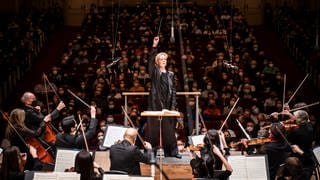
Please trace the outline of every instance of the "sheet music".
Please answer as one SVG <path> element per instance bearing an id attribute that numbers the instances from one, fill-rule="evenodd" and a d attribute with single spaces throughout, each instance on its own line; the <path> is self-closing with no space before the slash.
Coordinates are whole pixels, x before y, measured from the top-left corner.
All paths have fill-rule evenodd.
<path id="1" fill-rule="evenodd" d="M 161 111 L 145 111 L 141 113 L 141 116 L 180 116 L 180 112 L 179 111 L 164 109 Z"/>
<path id="2" fill-rule="evenodd" d="M 57 152 L 56 158 L 55 167 L 54 171 L 57 172 L 64 172 L 66 168 L 67 169 L 70 169 L 68 168 L 74 167 L 75 157 L 79 150 L 70 150 L 58 149 Z"/>
<path id="3" fill-rule="evenodd" d="M 103 180 L 130 180 L 130 177 L 127 175 L 112 174 L 104 174 L 103 176 Z"/>
<path id="4" fill-rule="evenodd" d="M 51 172 L 47 173 L 41 172 L 35 172 L 34 175 L 33 180 L 65 180 L 80 180 L 80 174 L 79 174 L 72 172 Z"/>
<path id="5" fill-rule="evenodd" d="M 193 136 L 189 136 L 191 140 L 191 142 L 193 145 L 204 144 L 204 141 L 205 135 L 197 135 Z"/>
<path id="6" fill-rule="evenodd" d="M 34 175 L 33 180 L 44 180 L 42 179 L 51 180 L 56 180 L 57 178 L 57 174 L 53 173 L 41 173 L 38 172 L 34 173 Z"/>
<path id="7" fill-rule="evenodd" d="M 71 172 L 62 173 L 60 172 L 56 172 L 57 174 L 57 180 L 80 180 L 80 174 L 75 173 Z"/>
<path id="8" fill-rule="evenodd" d="M 266 156 L 228 156 L 228 161 L 231 165 L 233 169 L 233 171 L 230 177 L 228 178 L 231 180 L 264 180 L 268 179 L 268 168 L 266 162 Z"/>
<path id="9" fill-rule="evenodd" d="M 313 151 L 314 155 L 319 163 L 320 161 L 320 146 L 313 149 Z"/>
<path id="10" fill-rule="evenodd" d="M 124 136 L 126 129 L 127 131 L 127 127 L 119 126 L 108 126 L 106 130 L 103 145 L 105 147 L 110 147 L 118 141 L 120 140 L 121 142 L 123 139 L 123 134 Z"/>
<path id="11" fill-rule="evenodd" d="M 246 164 L 247 162 L 248 178 L 253 180 L 265 179 L 267 177 L 267 173 L 266 168 L 267 167 L 266 163 L 265 156 L 248 156 L 247 159 Z"/>

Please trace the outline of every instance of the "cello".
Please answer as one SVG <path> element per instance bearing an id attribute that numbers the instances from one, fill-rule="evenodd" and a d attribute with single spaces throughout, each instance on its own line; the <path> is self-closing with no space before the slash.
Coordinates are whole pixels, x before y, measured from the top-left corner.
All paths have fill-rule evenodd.
<path id="1" fill-rule="evenodd" d="M 54 164 L 54 159 L 53 157 L 41 143 L 38 138 L 34 137 L 30 137 L 24 138 L 14 126 L 11 121 L 13 121 L 11 117 L 10 117 L 6 114 L 4 112 L 0 111 L 4 119 L 5 120 L 6 120 L 8 124 L 13 130 L 22 142 L 27 148 L 28 150 L 30 145 L 34 147 L 37 151 L 37 154 L 39 159 L 42 163 L 53 164 Z M 23 128 L 25 128 L 24 126 Z"/>

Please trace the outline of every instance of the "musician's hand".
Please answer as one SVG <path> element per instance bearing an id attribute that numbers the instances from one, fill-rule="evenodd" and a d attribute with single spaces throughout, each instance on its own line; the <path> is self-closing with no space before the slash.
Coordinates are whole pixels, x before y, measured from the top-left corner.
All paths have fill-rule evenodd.
<path id="1" fill-rule="evenodd" d="M 35 106 L 34 108 L 39 114 L 41 111 L 41 107 L 39 106 Z"/>
<path id="2" fill-rule="evenodd" d="M 51 121 L 52 120 L 51 115 L 52 114 L 49 114 L 45 116 L 43 120 L 45 123 L 46 121 L 46 123 Z"/>
<path id="3" fill-rule="evenodd" d="M 96 108 L 93 106 L 92 105 L 90 110 L 91 118 L 96 118 Z"/>
<path id="4" fill-rule="evenodd" d="M 33 146 L 29 145 L 29 151 L 33 158 L 38 158 L 36 147 L 35 149 Z"/>
<path id="5" fill-rule="evenodd" d="M 59 111 L 63 109 L 65 106 L 66 108 L 66 106 L 63 101 L 60 101 L 56 109 Z"/>
<path id="6" fill-rule="evenodd" d="M 158 36 L 154 37 L 153 42 L 152 48 L 153 47 L 157 47 L 157 46 L 159 42 L 159 37 Z"/>
<path id="7" fill-rule="evenodd" d="M 149 142 L 145 141 L 144 140 L 144 144 L 143 142 L 145 148 L 148 149 L 152 149 L 152 146 Z"/>
<path id="8" fill-rule="evenodd" d="M 289 111 L 290 109 L 288 102 L 287 104 L 286 102 L 283 106 L 283 110 L 285 110 Z"/>
<path id="9" fill-rule="evenodd" d="M 297 153 L 301 155 L 305 152 L 301 149 L 300 148 L 298 145 L 291 145 L 291 148 L 294 153 Z"/>
<path id="10" fill-rule="evenodd" d="M 246 149 L 248 146 L 248 142 L 249 140 L 244 138 L 240 140 L 241 142 L 245 147 Z"/>

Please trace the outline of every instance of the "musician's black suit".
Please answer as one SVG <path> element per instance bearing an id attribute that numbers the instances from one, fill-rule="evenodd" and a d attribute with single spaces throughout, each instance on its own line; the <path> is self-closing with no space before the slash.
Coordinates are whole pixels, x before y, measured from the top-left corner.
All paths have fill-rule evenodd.
<path id="1" fill-rule="evenodd" d="M 130 175 L 141 175 L 140 168 L 140 162 L 146 163 L 150 163 L 150 158 L 151 150 L 146 151 L 148 152 L 142 153 L 137 146 L 133 145 L 131 145 L 129 141 L 125 140 L 124 139 L 121 143 L 117 144 L 111 146 L 110 151 L 110 157 L 111 165 L 110 170 L 114 170 L 127 172 Z"/>

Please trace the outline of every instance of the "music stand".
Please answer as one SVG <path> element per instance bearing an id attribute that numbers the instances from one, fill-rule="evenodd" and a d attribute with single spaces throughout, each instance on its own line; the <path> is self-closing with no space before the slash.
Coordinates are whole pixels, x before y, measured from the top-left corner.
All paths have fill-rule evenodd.
<path id="1" fill-rule="evenodd" d="M 161 111 L 145 111 L 141 112 L 140 116 L 153 117 L 158 117 L 159 123 L 160 123 L 159 128 L 160 139 L 159 140 L 159 153 L 160 171 L 160 180 L 162 180 L 162 159 L 164 158 L 164 154 L 162 138 L 162 118 L 165 117 L 176 117 L 180 116 L 180 113 L 177 111 L 172 111 L 164 109 Z"/>

